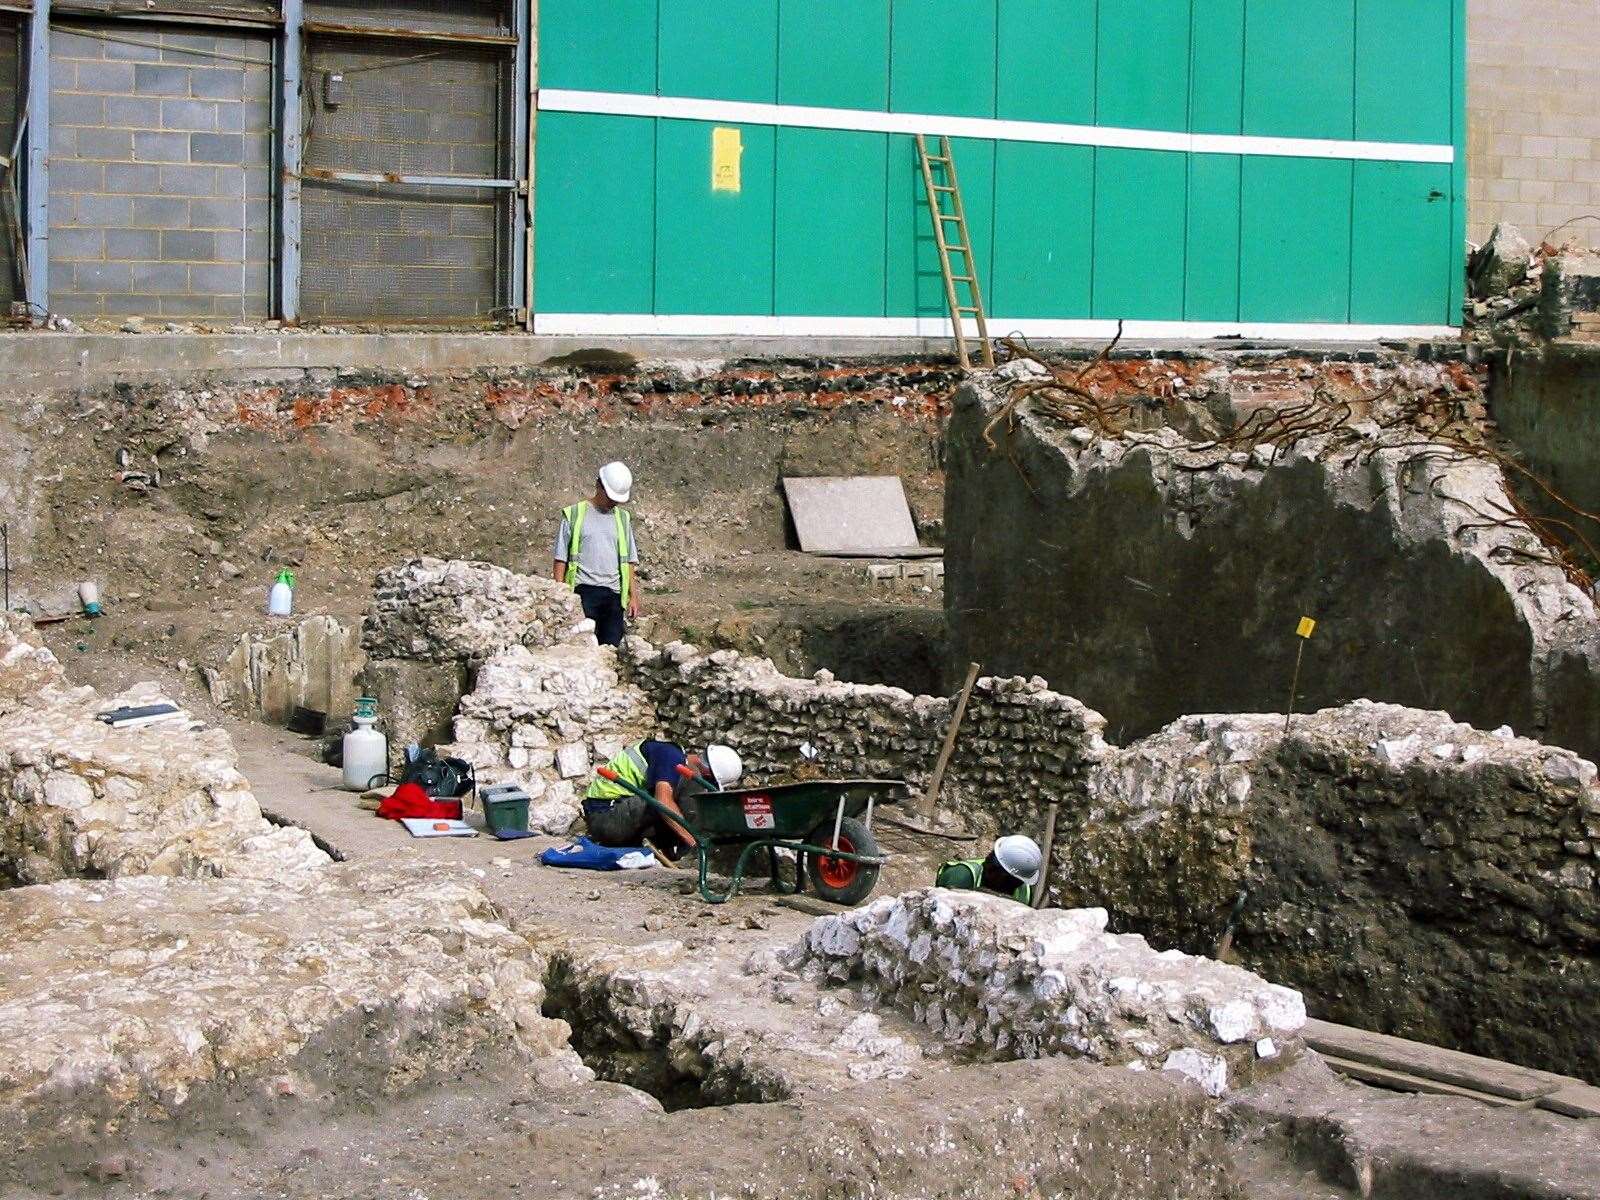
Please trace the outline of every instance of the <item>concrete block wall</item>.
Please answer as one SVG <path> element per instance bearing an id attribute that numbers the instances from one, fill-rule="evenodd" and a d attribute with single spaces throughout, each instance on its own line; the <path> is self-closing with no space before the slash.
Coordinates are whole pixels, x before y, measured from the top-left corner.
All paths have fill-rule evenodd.
<path id="1" fill-rule="evenodd" d="M 484 317 L 505 304 L 502 274 L 510 192 L 487 189 L 358 184 L 309 180 L 304 190 L 302 318 L 308 322 L 373 318 L 431 320 Z M 332 38 L 313 43 L 307 82 L 310 129 L 306 144 L 307 167 L 367 172 L 506 177 L 509 155 L 502 147 L 501 99 L 508 90 L 510 54 L 495 50 L 466 48 L 416 61 L 415 45 Z M 336 108 L 326 104 L 324 79 L 329 72 L 343 73 L 345 96 Z"/>
<path id="2" fill-rule="evenodd" d="M 1480 243 L 1500 220 L 1517 224 L 1533 241 L 1586 214 L 1600 215 L 1600 6 L 1592 0 L 1470 0 L 1468 27 L 1469 183 L 1469 238 Z M 1577 220 L 1557 236 L 1600 246 L 1600 220 Z"/>
<path id="3" fill-rule="evenodd" d="M 0 19 L 0 155 L 9 156 L 16 130 L 20 97 L 20 23 L 13 19 Z M 20 214 L 12 207 L 4 173 L 0 170 L 0 310 L 19 294 L 12 229 L 17 227 L 11 223 L 20 220 Z"/>
<path id="4" fill-rule="evenodd" d="M 272 70 L 270 44 L 266 36 L 186 32 L 146 26 L 84 24 L 52 31 L 50 224 L 52 308 L 77 317 L 263 318 L 270 315 L 272 238 L 271 179 Z"/>

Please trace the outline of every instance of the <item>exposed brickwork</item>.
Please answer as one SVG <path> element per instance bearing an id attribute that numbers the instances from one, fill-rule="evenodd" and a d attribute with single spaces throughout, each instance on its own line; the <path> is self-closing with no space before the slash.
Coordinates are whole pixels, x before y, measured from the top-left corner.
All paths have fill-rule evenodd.
<path id="1" fill-rule="evenodd" d="M 52 37 L 50 238 L 52 308 L 71 315 L 112 317 L 125 314 L 185 318 L 256 318 L 269 316 L 271 242 L 270 185 L 272 88 L 266 38 L 176 32 L 124 25 L 56 30 Z"/>
<path id="2" fill-rule="evenodd" d="M 505 236 L 509 193 L 480 189 L 312 181 L 304 190 L 302 317 L 307 321 L 372 318 L 439 319 L 486 317 L 506 301 L 500 259 L 509 257 Z M 492 49 L 465 49 L 415 62 L 415 47 L 402 43 L 361 43 L 340 38 L 314 44 L 307 86 L 311 123 L 306 152 L 309 168 L 490 178 L 508 175 L 498 112 L 509 75 L 509 55 Z M 325 79 L 329 71 L 344 73 L 344 98 L 335 108 L 326 104 Z"/>
<path id="3" fill-rule="evenodd" d="M 1600 25 L 1600 7 L 1591 0 L 1469 0 L 1469 237 L 1481 243 L 1497 221 L 1514 222 L 1533 240 L 1584 214 L 1600 214 Z M 1561 234 L 1600 245 L 1600 220 L 1580 220 Z"/>

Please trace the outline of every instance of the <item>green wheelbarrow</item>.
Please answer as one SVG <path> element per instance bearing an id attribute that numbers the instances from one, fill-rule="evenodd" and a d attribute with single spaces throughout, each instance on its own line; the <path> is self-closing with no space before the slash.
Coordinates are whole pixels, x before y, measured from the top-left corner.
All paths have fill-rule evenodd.
<path id="1" fill-rule="evenodd" d="M 880 850 L 871 829 L 875 806 L 897 802 L 908 786 L 900 780 L 812 780 L 770 787 L 695 792 L 678 800 L 684 815 L 673 813 L 644 790 L 627 782 L 605 767 L 598 774 L 643 799 L 656 815 L 686 828 L 696 841 L 699 895 L 708 903 L 722 904 L 739 892 L 754 855 L 765 849 L 773 890 L 785 893 L 802 892 L 808 876 L 819 898 L 852 907 L 870 895 L 887 856 Z M 727 892 L 716 893 L 708 884 L 710 855 L 716 848 L 741 847 Z M 780 847 L 796 854 L 796 875 L 793 885 L 779 878 Z M 679 766 L 679 773 L 700 782 L 688 767 Z"/>

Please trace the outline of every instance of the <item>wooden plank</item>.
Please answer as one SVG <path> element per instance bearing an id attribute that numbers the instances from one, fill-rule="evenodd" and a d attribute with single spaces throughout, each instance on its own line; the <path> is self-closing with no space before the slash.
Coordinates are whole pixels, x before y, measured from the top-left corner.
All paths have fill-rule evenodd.
<path id="1" fill-rule="evenodd" d="M 1323 1053 L 1322 1057 L 1334 1071 L 1358 1081 L 1398 1091 L 1452 1096 L 1470 1099 L 1492 1106 L 1501 1107 L 1528 1108 L 1533 1106 L 1534 1100 L 1515 1100 L 1500 1096 L 1366 1063 L 1358 1062 Z"/>
<path id="2" fill-rule="evenodd" d="M 1308 1021 L 1302 1035 L 1309 1046 L 1329 1057 L 1365 1064 L 1515 1101 L 1529 1101 L 1556 1091 L 1561 1085 L 1561 1077 L 1456 1051 L 1313 1019 Z"/>
<path id="3" fill-rule="evenodd" d="M 1556 1091 L 1539 1098 L 1536 1107 L 1570 1117 L 1600 1119 L 1600 1088 L 1572 1080 Z"/>

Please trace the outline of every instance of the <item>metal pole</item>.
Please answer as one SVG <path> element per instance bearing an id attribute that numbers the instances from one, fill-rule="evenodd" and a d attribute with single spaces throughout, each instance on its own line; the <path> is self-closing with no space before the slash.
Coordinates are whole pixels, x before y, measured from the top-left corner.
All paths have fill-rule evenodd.
<path id="1" fill-rule="evenodd" d="M 1306 640 L 1302 638 L 1299 643 L 1285 720 L 1284 733 L 1288 734 L 1298 690 L 1298 683 Z"/>
<path id="2" fill-rule="evenodd" d="M 50 133 L 50 31 L 51 0 L 34 0 L 32 16 L 29 21 L 27 78 L 28 82 L 28 168 L 26 177 L 27 223 L 28 299 L 42 316 L 49 312 L 49 155 Z"/>
<path id="3" fill-rule="evenodd" d="M 971 695 L 981 669 L 979 663 L 971 663 L 962 689 L 959 694 L 945 738 L 919 812 L 924 819 L 931 817 L 937 807 L 946 770 L 950 761 Z"/>
<path id="4" fill-rule="evenodd" d="M 523 235 L 526 223 L 527 187 L 527 130 L 528 115 L 526 99 L 529 94 L 529 0 L 512 0 L 511 28 L 517 39 L 512 58 L 512 78 L 507 99 L 511 115 L 509 167 L 508 173 L 517 180 L 516 190 L 508 207 L 507 222 L 511 254 L 511 276 L 508 289 L 514 325 L 526 304 L 526 241 Z"/>
<path id="5" fill-rule="evenodd" d="M 282 0 L 283 29 L 279 78 L 279 149 L 281 180 L 280 205 L 279 315 L 286 324 L 298 324 L 301 280 L 303 134 L 303 52 L 304 0 Z"/>
<path id="6" fill-rule="evenodd" d="M 1032 898 L 1032 907 L 1036 910 L 1043 908 L 1048 886 L 1051 868 L 1051 861 L 1059 806 L 1059 802 L 1052 802 L 1049 806 L 1042 850 L 1042 860 L 1041 873 L 1038 886 Z"/>
<path id="7" fill-rule="evenodd" d="M 535 325 L 535 252 L 536 191 L 535 172 L 537 128 L 539 61 L 538 53 L 539 43 L 539 0 L 529 0 L 529 23 L 527 28 L 528 64 L 526 179 L 526 218 L 524 268 L 525 272 L 524 293 L 525 316 L 524 327 L 526 332 L 533 333 Z"/>

